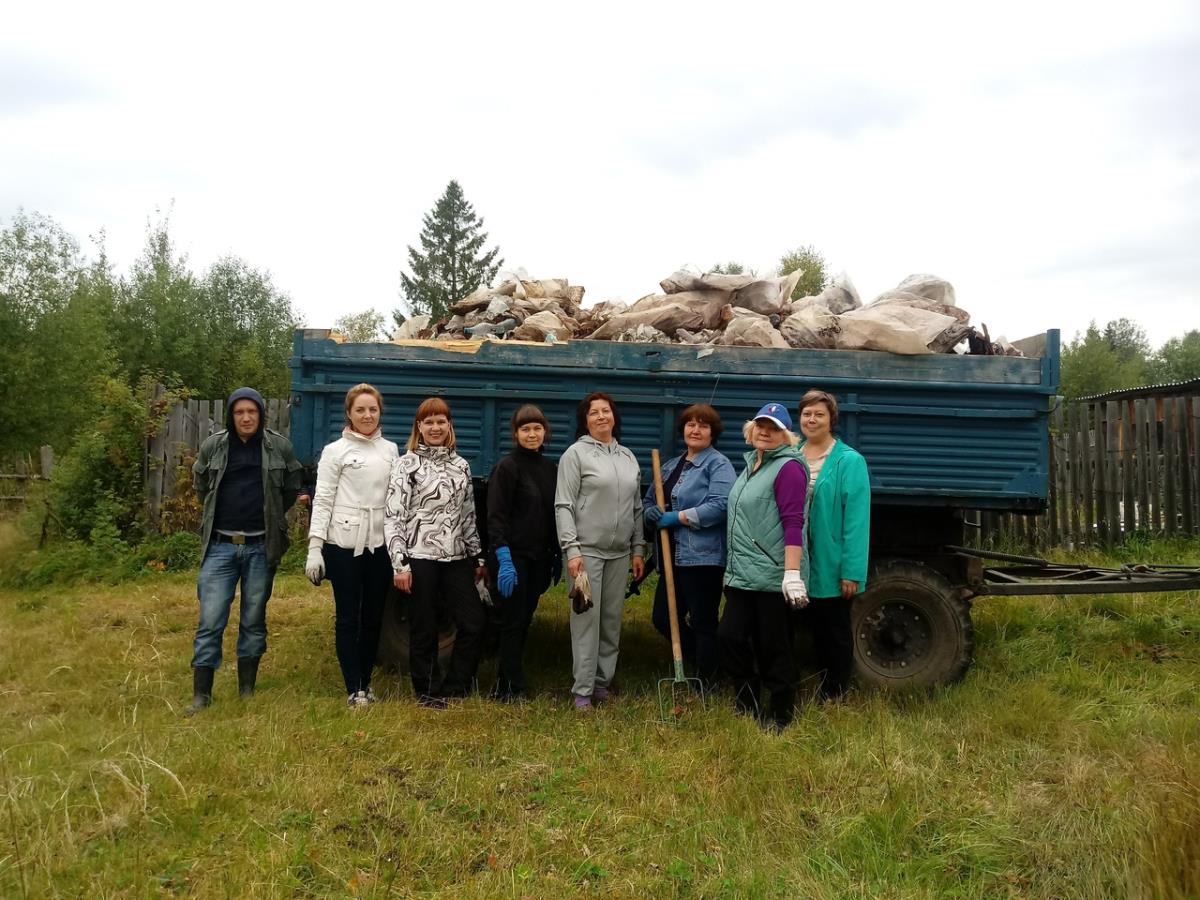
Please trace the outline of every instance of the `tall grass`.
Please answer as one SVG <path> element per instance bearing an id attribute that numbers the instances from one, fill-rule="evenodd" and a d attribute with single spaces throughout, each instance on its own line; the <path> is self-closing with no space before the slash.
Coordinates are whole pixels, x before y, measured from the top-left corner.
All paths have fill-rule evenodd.
<path id="1" fill-rule="evenodd" d="M 1200 895 L 1200 616 L 1195 595 L 983 599 L 976 605 L 977 661 L 962 683 L 921 697 L 859 694 L 833 707 L 806 706 L 781 737 L 732 714 L 724 697 L 673 726 L 659 722 L 654 684 L 669 673 L 667 645 L 651 630 L 647 600 L 630 602 L 623 639 L 620 694 L 612 705 L 583 716 L 569 707 L 568 611 L 559 591 L 544 599 L 530 640 L 536 700 L 512 707 L 473 698 L 443 713 L 419 709 L 398 675 L 379 678 L 385 701 L 366 711 L 346 710 L 333 650 L 330 594 L 290 575 L 277 580 L 258 696 L 239 702 L 230 666 L 218 672 L 215 706 L 193 719 L 179 715 L 190 694 L 189 654 L 195 615 L 194 577 L 167 573 L 111 585 L 0 591 L 0 896 L 336 896 L 555 897 L 579 894 L 686 897 L 1183 897 Z"/>

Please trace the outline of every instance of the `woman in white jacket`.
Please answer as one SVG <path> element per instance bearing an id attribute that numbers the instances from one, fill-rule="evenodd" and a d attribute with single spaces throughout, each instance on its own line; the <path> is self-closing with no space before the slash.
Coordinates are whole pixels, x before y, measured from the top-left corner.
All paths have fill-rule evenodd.
<path id="1" fill-rule="evenodd" d="M 384 604 L 392 573 L 385 542 L 383 514 L 389 475 L 399 455 L 396 444 L 382 437 L 381 422 L 383 403 L 379 390 L 365 383 L 353 386 L 344 398 L 347 424 L 340 439 L 326 446 L 320 459 L 311 520 L 306 575 L 316 585 L 327 575 L 333 587 L 335 606 L 335 645 L 350 707 L 365 706 L 376 699 L 370 685 L 378 644 Z"/>
<path id="2" fill-rule="evenodd" d="M 447 698 L 466 696 L 475 676 L 486 617 L 475 583 L 486 578 L 476 518 L 471 471 L 468 462 L 458 455 L 450 409 L 443 399 L 434 396 L 423 401 L 417 409 L 406 453 L 393 464 L 385 507 L 384 529 L 397 589 L 410 595 L 410 671 L 415 695 L 422 706 L 444 709 Z M 455 625 L 456 637 L 448 671 L 443 681 L 438 666 L 438 617 L 443 609 Z"/>

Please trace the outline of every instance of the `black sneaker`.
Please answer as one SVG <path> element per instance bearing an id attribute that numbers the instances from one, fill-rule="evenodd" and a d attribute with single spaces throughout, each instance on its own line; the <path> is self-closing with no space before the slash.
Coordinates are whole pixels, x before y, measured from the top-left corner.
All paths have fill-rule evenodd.
<path id="1" fill-rule="evenodd" d="M 445 698 L 428 695 L 420 695 L 417 699 L 418 705 L 425 708 L 439 710 L 443 710 L 447 709 L 449 705 Z"/>

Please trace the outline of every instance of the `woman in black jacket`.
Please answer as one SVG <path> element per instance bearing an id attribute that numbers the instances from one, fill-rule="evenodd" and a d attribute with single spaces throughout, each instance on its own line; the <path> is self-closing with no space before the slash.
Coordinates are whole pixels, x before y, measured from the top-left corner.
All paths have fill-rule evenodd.
<path id="1" fill-rule="evenodd" d="M 542 454 L 550 435 L 549 423 L 536 405 L 523 405 L 514 414 L 510 423 L 515 447 L 511 453 L 498 462 L 490 475 L 488 489 L 488 535 L 496 566 L 496 585 L 502 598 L 498 677 L 495 698 L 507 701 L 523 698 L 527 691 L 522 662 L 525 641 L 542 592 L 561 577 L 561 558 L 554 520 L 554 500 L 557 474 L 555 463 Z"/>

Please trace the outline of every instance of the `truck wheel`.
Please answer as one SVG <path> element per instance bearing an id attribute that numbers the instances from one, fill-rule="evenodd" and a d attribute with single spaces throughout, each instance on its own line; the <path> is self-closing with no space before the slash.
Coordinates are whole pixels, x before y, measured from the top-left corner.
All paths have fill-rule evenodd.
<path id="1" fill-rule="evenodd" d="M 855 672 L 858 683 L 893 690 L 923 689 L 958 681 L 970 665 L 973 649 L 973 630 L 969 602 L 959 598 L 951 583 L 938 572 L 922 564 L 905 560 L 891 560 L 880 564 L 873 573 L 867 590 L 855 599 L 851 614 L 854 644 Z"/>
<path id="2" fill-rule="evenodd" d="M 407 675 L 409 668 L 410 637 L 408 615 L 408 597 L 392 587 L 386 599 L 376 660 L 378 665 L 385 669 L 396 670 Z M 442 672 L 446 671 L 455 640 L 455 629 L 452 621 L 439 622 L 438 659 Z"/>

